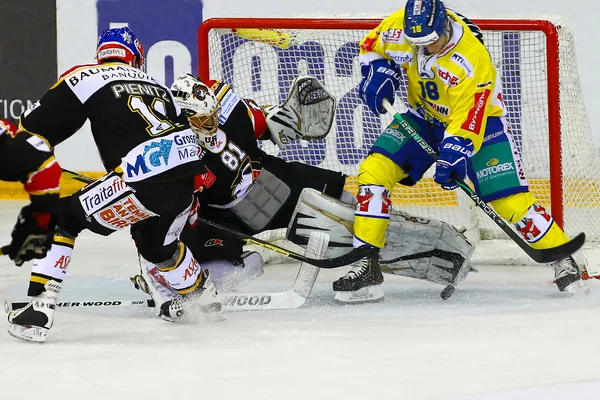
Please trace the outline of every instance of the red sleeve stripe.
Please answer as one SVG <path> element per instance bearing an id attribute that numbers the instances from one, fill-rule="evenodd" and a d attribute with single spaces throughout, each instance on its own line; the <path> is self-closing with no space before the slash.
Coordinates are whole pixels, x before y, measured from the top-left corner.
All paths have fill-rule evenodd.
<path id="1" fill-rule="evenodd" d="M 54 194 L 59 192 L 60 180 L 62 170 L 58 163 L 52 155 L 51 157 L 42 164 L 37 171 L 30 174 L 27 181 L 24 186 L 24 189 L 31 195 L 35 195 Z"/>
<path id="2" fill-rule="evenodd" d="M 267 130 L 266 118 L 262 110 L 253 100 L 248 99 L 244 101 L 248 105 L 249 115 L 252 120 L 254 129 L 254 136 L 257 140 L 264 135 Z"/>

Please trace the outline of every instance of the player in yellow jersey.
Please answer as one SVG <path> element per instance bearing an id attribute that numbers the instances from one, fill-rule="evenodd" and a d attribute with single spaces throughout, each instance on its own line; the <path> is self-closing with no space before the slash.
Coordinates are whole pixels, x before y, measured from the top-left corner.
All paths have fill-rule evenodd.
<path id="1" fill-rule="evenodd" d="M 408 0 L 404 10 L 399 10 L 386 18 L 361 40 L 360 57 L 363 79 L 359 87 L 359 95 L 375 114 L 386 113 L 382 105 L 384 98 L 393 103 L 402 72 L 407 77 L 409 106 L 403 117 L 439 154 L 433 179 L 445 189 L 452 190 L 457 187 L 453 180 L 469 177 L 482 200 L 492 205 L 496 212 L 513 225 L 534 248 L 547 248 L 567 243 L 568 237 L 529 191 L 520 156 L 511 136 L 505 116 L 500 75 L 496 71 L 478 28 L 467 19 L 445 8 L 441 0 Z M 377 140 L 358 171 L 359 188 L 354 226 L 354 246 L 366 244 L 379 248 L 383 247 L 391 209 L 389 194 L 397 182 L 410 186 L 415 185 L 434 162 L 398 123 L 392 122 Z M 380 286 L 384 279 L 376 259 L 361 260 L 333 285 L 338 301 L 379 300 L 384 296 Z M 554 264 L 556 284 L 559 290 L 572 294 L 587 293 L 587 288 L 581 280 L 580 269 L 570 257 Z M 490 170 L 491 163 L 499 167 Z"/>

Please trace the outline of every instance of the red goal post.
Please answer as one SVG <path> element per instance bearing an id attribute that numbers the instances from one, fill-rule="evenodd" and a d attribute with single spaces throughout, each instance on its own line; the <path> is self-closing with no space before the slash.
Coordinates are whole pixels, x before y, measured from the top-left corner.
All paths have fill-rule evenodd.
<path id="1" fill-rule="evenodd" d="M 599 207 L 600 183 L 600 157 L 593 143 L 581 95 L 572 31 L 565 20 L 553 17 L 548 19 L 474 19 L 475 23 L 483 30 L 486 44 L 502 77 L 509 122 L 523 157 L 524 168 L 530 183 L 530 189 L 544 206 L 551 208 L 555 220 L 571 234 L 584 230 L 592 238 L 600 238 Z M 338 99 L 336 122 L 327 138 L 317 143 L 301 143 L 279 154 L 285 158 L 305 162 L 353 175 L 379 132 L 391 121 L 388 117 L 380 121 L 361 104 L 355 93 L 361 77 L 357 61 L 358 43 L 365 33 L 377 26 L 381 18 L 334 17 L 328 18 L 217 18 L 204 21 L 198 31 L 199 76 L 204 79 L 221 79 L 228 83 L 242 96 L 252 98 L 260 104 L 281 102 L 293 78 L 300 72 L 315 74 Z M 397 186 L 393 200 L 396 206 L 419 215 L 435 217 L 480 231 L 484 237 L 499 237 L 499 231 L 457 193 L 443 191 L 433 183 L 430 171 L 420 184 L 412 188 Z M 265 151 L 277 153 L 277 148 L 266 145 Z M 402 88 L 398 93 L 397 101 L 402 101 Z"/>

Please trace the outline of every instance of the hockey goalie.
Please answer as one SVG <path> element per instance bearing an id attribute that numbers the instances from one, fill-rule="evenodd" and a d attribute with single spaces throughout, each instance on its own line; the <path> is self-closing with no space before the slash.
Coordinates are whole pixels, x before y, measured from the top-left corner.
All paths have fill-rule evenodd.
<path id="1" fill-rule="evenodd" d="M 223 226 L 249 235 L 289 226 L 288 239 L 305 247 L 311 230 L 327 229 L 333 245 L 327 255 L 338 255 L 351 250 L 352 233 L 343 230 L 352 225 L 355 197 L 344 189 L 346 177 L 341 173 L 297 162 L 289 162 L 264 152 L 259 146 L 260 141 L 270 140 L 282 150 L 294 140 L 317 140 L 326 137 L 334 122 L 335 100 L 315 77 L 300 76 L 292 83 L 288 97 L 281 105 L 258 105 L 250 99 L 242 99 L 227 85 L 218 81 L 203 82 L 194 75 L 186 74 L 177 78 L 171 87 L 174 97 L 185 114 L 207 155 L 203 159 L 208 170 L 196 179 L 197 215 Z M 472 247 L 460 233 L 450 226 L 441 222 L 420 219 L 397 213 L 397 229 L 390 232 L 388 249 L 381 254 L 406 261 L 411 258 L 410 265 L 391 263 L 387 271 L 439 283 L 454 284 L 466 275 Z M 208 270 L 220 290 L 233 290 L 264 273 L 261 253 L 244 251 L 245 241 L 234 239 L 211 227 L 192 224 L 184 229 L 180 237 Z M 160 283 L 146 277 L 137 276 L 132 278 L 137 287 L 150 291 Z M 305 217 L 311 213 L 316 213 L 309 223 Z"/>

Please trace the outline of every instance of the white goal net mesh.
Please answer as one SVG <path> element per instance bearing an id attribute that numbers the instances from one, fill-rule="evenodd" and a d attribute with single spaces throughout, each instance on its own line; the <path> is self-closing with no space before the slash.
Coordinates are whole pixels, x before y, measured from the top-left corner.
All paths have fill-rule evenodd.
<path id="1" fill-rule="evenodd" d="M 503 83 L 503 99 L 508 112 L 507 118 L 522 157 L 531 190 L 545 207 L 551 208 L 556 220 L 562 221 L 569 236 L 584 230 L 591 240 L 600 240 L 600 226 L 598 202 L 600 167 L 599 151 L 593 143 L 581 93 L 572 31 L 563 20 L 551 19 L 550 31 L 536 27 L 548 22 L 517 20 L 475 20 L 484 32 L 484 38 Z M 211 20 L 204 23 L 199 35 L 201 74 L 203 78 L 219 79 L 231 85 L 240 96 L 253 99 L 260 104 L 281 104 L 286 97 L 293 79 L 300 74 L 309 74 L 318 78 L 338 100 L 334 126 L 326 139 L 309 142 L 298 142 L 281 151 L 269 143 L 263 145 L 265 150 L 287 159 L 341 171 L 351 176 L 356 174 L 360 163 L 382 130 L 391 121 L 391 117 L 378 118 L 363 105 L 357 94 L 357 87 L 361 79 L 358 57 L 360 39 L 381 20 L 377 19 L 331 19 L 345 24 L 328 29 L 323 19 L 249 19 Z M 467 226 L 478 232 L 483 239 L 502 237 L 503 233 L 459 191 L 443 191 L 433 182 L 431 169 L 415 187 L 397 186 L 393 194 L 394 206 L 417 215 L 438 218 L 458 226 Z M 396 105 L 402 104 L 405 91 L 403 86 L 397 94 Z M 347 189 L 356 192 L 355 180 L 350 180 Z"/>

